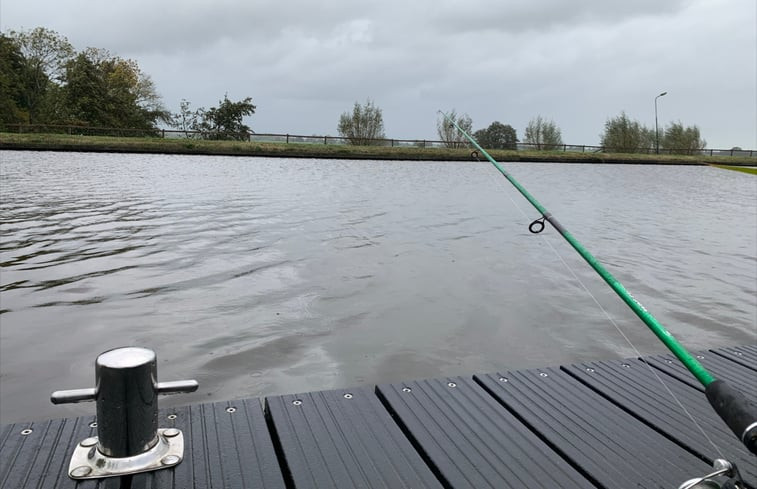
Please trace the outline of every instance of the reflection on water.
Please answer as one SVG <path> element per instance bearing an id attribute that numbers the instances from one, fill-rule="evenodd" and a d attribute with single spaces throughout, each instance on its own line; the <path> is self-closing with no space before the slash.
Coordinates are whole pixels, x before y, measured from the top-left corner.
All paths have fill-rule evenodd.
<path id="1" fill-rule="evenodd" d="M 622 357 L 634 354 L 561 260 L 578 275 L 643 354 L 665 349 L 552 230 L 535 237 L 526 228 L 536 214 L 488 164 L 301 160 L 143 155 L 112 155 L 2 152 L 0 163 L 0 423 L 93 412 L 92 405 L 52 406 L 47 399 L 52 390 L 92 386 L 94 356 L 107 349 L 130 344 L 157 350 L 162 380 L 197 377 L 201 388 L 196 394 L 166 398 L 163 405 L 341 387 L 398 380 Z M 741 173 L 698 167 L 512 164 L 511 172 L 583 242 L 670 331 L 691 349 L 755 342 L 757 322 L 757 179 Z"/>

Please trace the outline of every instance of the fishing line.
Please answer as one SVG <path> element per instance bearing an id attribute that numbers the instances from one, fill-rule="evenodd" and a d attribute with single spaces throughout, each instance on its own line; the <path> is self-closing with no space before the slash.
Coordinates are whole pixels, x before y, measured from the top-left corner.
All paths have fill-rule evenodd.
<path id="1" fill-rule="evenodd" d="M 751 453 L 757 454 L 757 404 L 751 401 L 742 393 L 723 380 L 714 378 L 697 359 L 686 350 L 628 290 L 544 207 L 464 130 L 452 119 L 438 110 L 444 119 L 471 143 L 477 151 L 470 154 L 476 159 L 480 152 L 520 193 L 542 216 L 529 225 L 529 231 L 537 234 L 543 231 L 546 220 L 600 276 L 632 310 L 670 351 L 680 360 L 683 365 L 705 388 L 705 394 L 711 406 Z M 547 240 L 548 244 L 581 285 L 594 300 L 619 332 L 639 355 L 638 351 L 593 295 Z M 697 426 L 696 422 L 659 376 L 658 379 Z M 719 451 L 716 445 L 710 440 L 711 444 Z"/>
<path id="2" fill-rule="evenodd" d="M 540 234 L 541 229 L 538 233 L 531 230 L 532 223 L 528 230 L 535 234 L 539 234 L 542 239 L 554 253 L 576 281 L 591 298 L 597 306 L 639 358 L 643 357 L 641 353 L 620 327 L 608 311 L 602 305 L 580 278 L 575 271 L 552 244 L 546 235 Z M 663 387 L 682 411 L 691 421 L 697 429 L 714 449 L 721 458 L 726 458 L 721 450 L 707 434 L 702 427 L 691 414 L 649 363 L 642 361 L 657 380 Z M 525 219 L 529 219 L 528 215 L 524 211 L 511 196 L 510 192 L 506 192 L 507 197 Z"/>

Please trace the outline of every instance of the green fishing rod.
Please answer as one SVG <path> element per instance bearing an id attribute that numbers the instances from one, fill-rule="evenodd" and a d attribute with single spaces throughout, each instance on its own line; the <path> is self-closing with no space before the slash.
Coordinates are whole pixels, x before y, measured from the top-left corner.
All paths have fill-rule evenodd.
<path id="1" fill-rule="evenodd" d="M 543 216 L 530 224 L 529 229 L 532 233 L 539 233 L 544 229 L 545 221 L 550 223 L 555 229 L 602 278 L 699 381 L 704 387 L 708 399 L 715 410 L 752 453 L 757 454 L 757 405 L 746 399 L 743 394 L 722 380 L 717 380 L 702 366 L 700 362 L 683 347 L 674 336 L 663 327 L 657 320 L 578 240 L 511 175 L 470 135 L 444 113 L 439 111 L 446 121 L 460 132 L 520 193 Z"/>

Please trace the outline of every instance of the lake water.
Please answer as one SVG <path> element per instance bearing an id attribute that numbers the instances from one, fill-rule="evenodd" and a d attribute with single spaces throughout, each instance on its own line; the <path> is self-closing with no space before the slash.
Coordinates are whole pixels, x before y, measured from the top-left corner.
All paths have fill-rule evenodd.
<path id="1" fill-rule="evenodd" d="M 162 398 L 162 406 L 481 372 L 634 356 L 634 352 L 575 278 L 574 272 L 643 354 L 664 353 L 664 347 L 551 227 L 535 236 L 526 229 L 538 213 L 487 163 L 353 161 L 148 155 L 123 155 L 0 151 L 0 310 L 0 423 L 94 413 L 94 404 L 52 406 L 48 394 L 57 389 L 93 387 L 95 356 L 110 348 L 136 344 L 157 350 L 160 380 L 198 379 L 198 393 Z M 543 164 L 507 164 L 508 169 L 690 350 L 757 342 L 757 177 L 708 167 Z"/>

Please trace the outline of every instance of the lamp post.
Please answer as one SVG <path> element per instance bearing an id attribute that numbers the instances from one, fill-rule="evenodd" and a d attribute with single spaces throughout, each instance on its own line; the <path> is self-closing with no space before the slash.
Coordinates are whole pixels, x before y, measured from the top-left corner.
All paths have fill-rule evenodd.
<path id="1" fill-rule="evenodd" d="M 657 99 L 667 94 L 667 92 L 665 91 L 656 96 L 654 100 L 655 108 L 655 126 L 656 148 L 656 154 L 659 154 L 659 133 L 658 124 L 657 103 Z"/>

